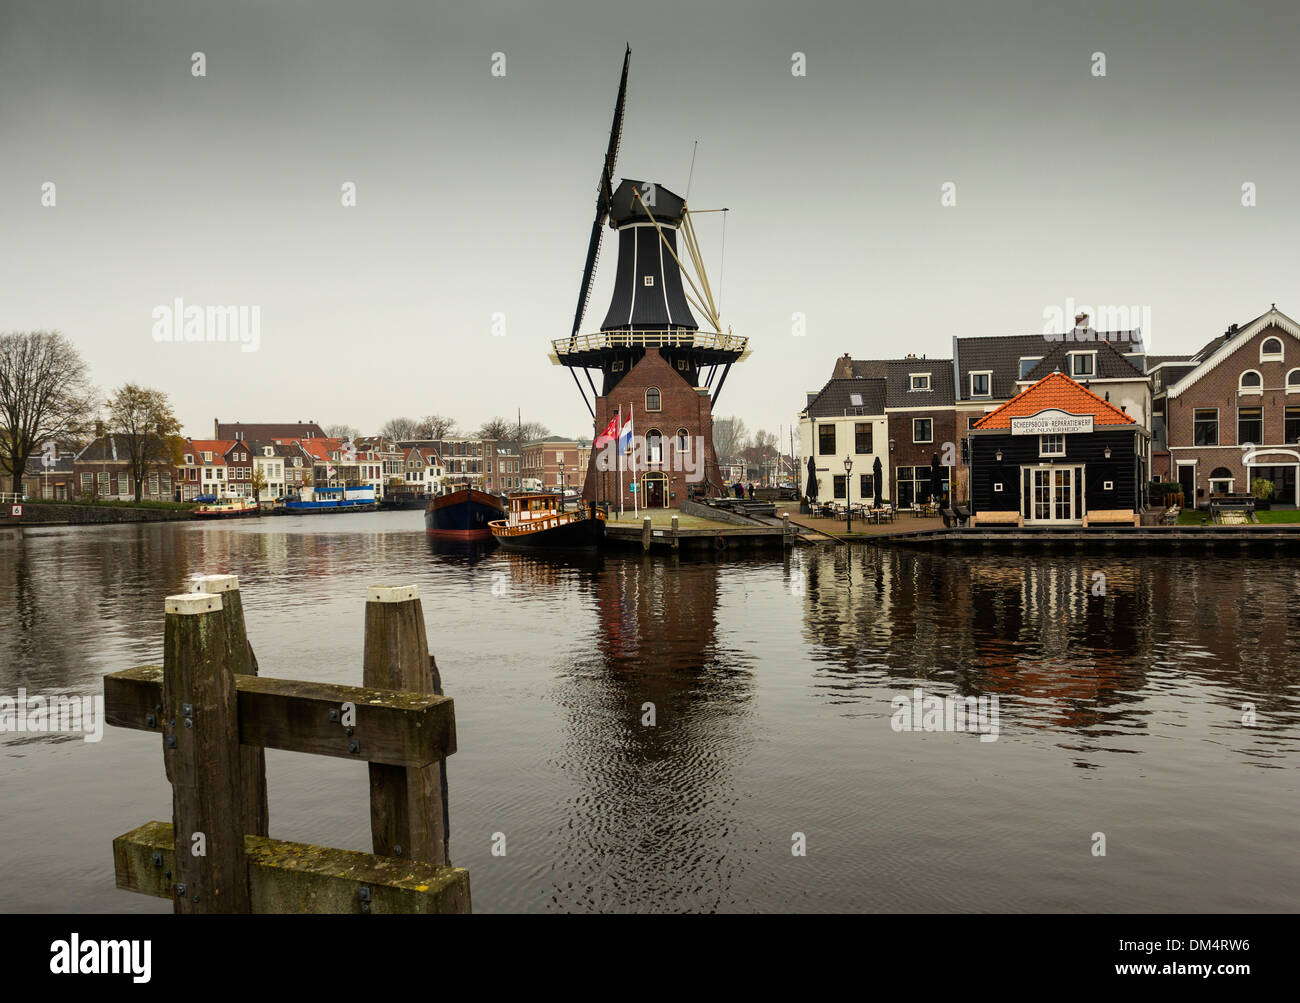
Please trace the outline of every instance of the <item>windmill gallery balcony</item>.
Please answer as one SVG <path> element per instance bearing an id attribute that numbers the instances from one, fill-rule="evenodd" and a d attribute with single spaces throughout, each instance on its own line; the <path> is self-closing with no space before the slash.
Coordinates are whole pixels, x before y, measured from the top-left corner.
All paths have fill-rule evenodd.
<path id="1" fill-rule="evenodd" d="M 631 329 L 603 331 L 552 340 L 550 359 L 554 365 L 581 365 L 589 353 L 592 359 L 591 365 L 599 365 L 599 355 L 611 349 L 630 348 L 686 348 L 708 353 L 716 353 L 716 362 L 740 361 L 749 354 L 747 337 L 726 333 L 680 328 L 667 330 L 661 329 Z"/>

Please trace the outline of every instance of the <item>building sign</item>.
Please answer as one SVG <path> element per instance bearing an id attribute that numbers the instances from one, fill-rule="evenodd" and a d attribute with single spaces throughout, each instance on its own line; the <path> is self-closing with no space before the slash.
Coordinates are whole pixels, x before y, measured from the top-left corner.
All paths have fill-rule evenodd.
<path id="1" fill-rule="evenodd" d="M 22 516 L 23 508 L 21 504 L 16 504 L 11 507 L 11 516 L 16 518 Z"/>
<path id="2" fill-rule="evenodd" d="M 1057 409 L 1046 409 L 1031 416 L 1011 418 L 1011 435 L 1041 435 L 1090 433 L 1094 432 L 1094 420 L 1092 415 L 1073 415 Z"/>

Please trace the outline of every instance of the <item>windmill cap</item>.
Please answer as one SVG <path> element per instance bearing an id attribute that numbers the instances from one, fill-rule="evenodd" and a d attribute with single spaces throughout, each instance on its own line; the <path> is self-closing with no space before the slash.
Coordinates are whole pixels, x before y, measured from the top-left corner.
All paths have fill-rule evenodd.
<path id="1" fill-rule="evenodd" d="M 649 217 L 642 203 L 643 199 L 655 222 L 677 226 L 682 220 L 685 200 L 660 184 L 631 179 L 623 179 L 612 195 L 610 214 L 611 225 L 616 227 L 635 222 L 649 222 Z"/>

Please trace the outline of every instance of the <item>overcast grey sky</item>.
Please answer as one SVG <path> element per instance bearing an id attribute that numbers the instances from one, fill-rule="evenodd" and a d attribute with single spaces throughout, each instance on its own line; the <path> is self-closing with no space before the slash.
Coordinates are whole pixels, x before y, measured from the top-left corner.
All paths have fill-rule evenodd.
<path id="1" fill-rule="evenodd" d="M 395 414 L 446 413 L 467 426 L 517 410 L 566 434 L 590 434 L 590 421 L 567 372 L 547 363 L 549 340 L 569 332 L 625 39 L 634 49 L 619 175 L 657 181 L 684 195 L 693 140 L 700 142 L 690 200 L 695 209 L 729 206 L 723 271 L 721 216 L 701 216 L 698 226 L 725 324 L 750 337 L 754 355 L 730 374 L 719 409 L 756 427 L 790 426 L 807 390 L 822 386 L 837 355 L 950 354 L 952 336 L 1041 331 L 1045 309 L 1074 302 L 1146 308 L 1151 351 L 1187 351 L 1273 303 L 1296 316 L 1300 70 L 1293 55 L 1300 22 L 1296 3 L 1096 2 L 1062 5 L 964 0 L 952 3 L 612 2 L 257 2 L 0 0 L 0 331 L 59 328 L 77 342 L 102 388 L 137 380 L 169 391 L 188 433 L 210 435 L 212 418 L 341 420 L 370 431 Z M 260 349 L 155 342 L 152 310 L 179 297 L 187 303 L 260 305 Z M 608 232 L 585 329 L 597 329 L 607 306 L 617 244 Z M 357 207 L 341 207 L 340 186 L 355 181 Z M 943 183 L 956 183 L 957 206 L 940 206 Z M 191 76 L 192 52 L 206 54 L 206 77 Z M 1241 206 L 1244 182 L 1257 185 L 1257 206 Z M 806 53 L 807 76 L 791 74 L 793 52 Z M 53 181 L 58 204 L 42 207 L 42 184 Z M 506 76 L 491 75 L 493 52 L 506 54 Z M 506 337 L 492 337 L 492 314 L 505 314 Z M 792 314 L 806 315 L 806 336 L 792 335 Z M 1104 52 L 1106 76 L 1093 76 L 1093 52 Z"/>

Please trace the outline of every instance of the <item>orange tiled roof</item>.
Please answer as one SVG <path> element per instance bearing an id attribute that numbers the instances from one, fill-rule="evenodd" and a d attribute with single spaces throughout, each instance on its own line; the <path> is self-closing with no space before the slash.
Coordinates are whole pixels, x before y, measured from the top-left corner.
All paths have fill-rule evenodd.
<path id="1" fill-rule="evenodd" d="M 985 416 L 974 425 L 975 429 L 1010 429 L 1012 417 L 1028 417 L 1047 409 L 1057 409 L 1073 415 L 1093 415 L 1094 426 L 1136 424 L 1132 417 L 1061 372 L 1053 372 L 1032 385 L 1018 395 Z"/>
<path id="2" fill-rule="evenodd" d="M 214 460 L 223 458 L 226 453 L 235 446 L 237 440 L 218 440 L 192 439 L 188 441 L 194 453 L 199 454 L 206 452 L 214 453 Z"/>

